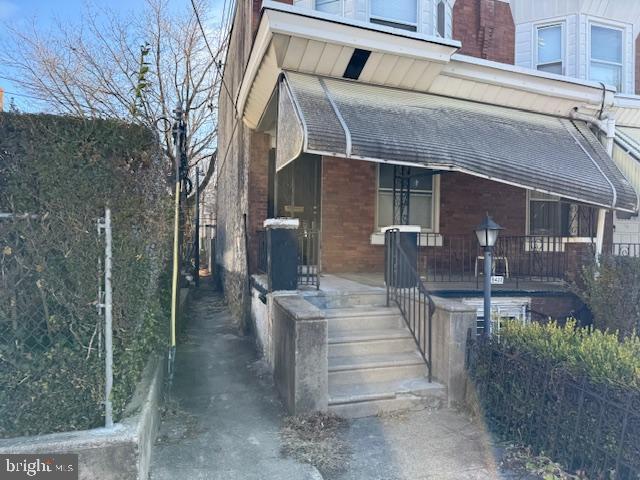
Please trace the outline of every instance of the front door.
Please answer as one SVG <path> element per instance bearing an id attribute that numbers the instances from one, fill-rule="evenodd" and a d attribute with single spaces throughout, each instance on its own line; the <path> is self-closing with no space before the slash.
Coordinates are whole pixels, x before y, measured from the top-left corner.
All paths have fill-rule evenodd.
<path id="1" fill-rule="evenodd" d="M 299 239 L 298 244 L 302 283 L 313 284 L 317 285 L 317 275 L 320 270 L 320 207 L 321 157 L 316 155 L 304 154 L 286 166 L 276 175 L 276 210 L 277 216 L 282 217 L 296 218 L 300 220 Z"/>
<path id="2" fill-rule="evenodd" d="M 320 183 L 321 157 L 316 155 L 304 154 L 278 172 L 276 178 L 276 209 L 278 217 L 299 218 L 301 230 L 308 230 L 317 231 L 320 227 Z"/>

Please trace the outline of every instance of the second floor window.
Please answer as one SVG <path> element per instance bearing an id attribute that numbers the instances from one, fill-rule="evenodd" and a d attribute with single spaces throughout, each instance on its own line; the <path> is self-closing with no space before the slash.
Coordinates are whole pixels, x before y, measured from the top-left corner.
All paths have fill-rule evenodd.
<path id="1" fill-rule="evenodd" d="M 332 14 L 341 15 L 342 13 L 342 0 L 316 0 L 316 9 L 319 11 Z"/>
<path id="2" fill-rule="evenodd" d="M 417 31 L 417 0 L 398 0 L 392 2 L 388 0 L 371 0 L 370 5 L 370 12 L 371 22 L 379 24 L 412 31 Z"/>
<path id="3" fill-rule="evenodd" d="M 562 24 L 556 24 L 538 27 L 537 32 L 537 57 L 536 66 L 537 70 L 561 75 L 565 72 L 563 71 L 562 38 Z"/>
<path id="4" fill-rule="evenodd" d="M 623 71 L 623 61 L 622 30 L 598 25 L 591 25 L 589 78 L 616 87 L 618 92 L 623 91 L 622 85 Z"/>
<path id="5" fill-rule="evenodd" d="M 446 9 L 444 1 L 440 1 L 437 5 L 437 18 L 436 31 L 439 36 L 443 38 L 446 36 Z"/>

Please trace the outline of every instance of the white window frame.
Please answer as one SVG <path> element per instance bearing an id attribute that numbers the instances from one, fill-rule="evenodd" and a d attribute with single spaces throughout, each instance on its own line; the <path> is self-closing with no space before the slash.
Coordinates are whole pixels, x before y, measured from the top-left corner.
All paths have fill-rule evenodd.
<path id="1" fill-rule="evenodd" d="M 340 11 L 341 12 L 336 15 L 345 16 L 345 1 L 343 0 L 338 0 L 340 4 Z M 327 12 L 323 12 L 319 10 L 318 11 L 317 0 L 313 0 L 313 4 L 314 10 L 324 14 L 331 15 L 331 14 Z"/>
<path id="2" fill-rule="evenodd" d="M 562 64 L 562 71 L 561 75 L 566 75 L 567 67 L 566 42 L 566 18 L 561 18 L 533 24 L 533 43 L 532 54 L 533 56 L 532 61 L 533 69 L 545 73 L 549 73 L 537 69 L 539 65 L 547 65 L 550 63 L 538 63 L 538 32 L 540 29 L 552 27 L 556 26 L 560 26 L 561 30 L 560 39 L 561 37 L 561 56 L 560 60 Z"/>
<path id="3" fill-rule="evenodd" d="M 627 53 L 626 42 L 628 25 L 616 22 L 606 21 L 589 17 L 586 22 L 586 78 L 591 80 L 591 65 L 592 61 L 591 48 L 591 39 L 592 26 L 595 26 L 620 31 L 622 40 L 621 45 L 622 48 L 621 55 L 622 62 L 620 64 L 601 60 L 595 60 L 595 62 L 605 64 L 619 66 L 621 67 L 621 83 L 620 88 L 616 93 L 625 93 L 627 89 L 627 68 L 626 57 Z M 619 86 L 612 85 L 617 88 Z"/>
<path id="4" fill-rule="evenodd" d="M 369 22 L 373 23 L 372 20 L 375 20 L 392 23 L 393 24 L 410 26 L 415 28 L 414 32 L 419 32 L 421 23 L 421 1 L 434 1 L 432 0 L 415 0 L 416 14 L 416 22 L 407 22 L 395 19 L 373 15 L 371 5 L 371 0 L 367 1 L 367 2 L 367 17 Z"/>
<path id="5" fill-rule="evenodd" d="M 432 177 L 432 224 L 431 228 L 427 228 L 421 227 L 421 233 L 439 233 L 440 213 L 440 179 L 441 175 L 434 173 Z M 374 232 L 382 232 L 383 226 L 379 226 L 379 194 L 380 172 L 380 166 L 385 164 L 383 163 L 376 163 L 375 188 L 375 215 Z M 419 167 L 411 167 L 414 168 L 421 168 Z"/>

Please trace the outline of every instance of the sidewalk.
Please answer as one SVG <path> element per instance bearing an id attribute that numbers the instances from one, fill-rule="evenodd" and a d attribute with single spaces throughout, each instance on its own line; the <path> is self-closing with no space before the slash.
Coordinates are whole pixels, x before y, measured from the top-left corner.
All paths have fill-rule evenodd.
<path id="1" fill-rule="evenodd" d="M 193 296 L 185 314 L 187 327 L 177 348 L 175 377 L 160 428 L 158 441 L 152 455 L 151 480 L 199 479 L 224 480 L 262 480 L 267 479 L 300 480 L 317 480 L 322 478 L 315 468 L 280 457 L 279 431 L 285 412 L 273 389 L 269 376 L 262 373 L 250 338 L 238 336 L 230 314 L 221 295 L 203 283 L 199 290 L 192 291 Z"/>
<path id="2" fill-rule="evenodd" d="M 221 295 L 205 285 L 195 290 L 186 314 L 187 329 L 177 349 L 175 379 L 165 409 L 157 443 L 152 456 L 152 480 L 186 479 L 241 480 L 323 480 L 321 474 L 313 467 L 282 457 L 280 432 L 285 412 L 275 392 L 271 377 L 257 360 L 251 339 L 239 336 Z M 342 436 L 351 454 L 343 472 L 325 475 L 324 480 L 455 480 L 514 478 L 499 472 L 494 460 L 494 451 L 489 436 L 463 415 L 450 409 L 416 411 L 350 421 Z"/>

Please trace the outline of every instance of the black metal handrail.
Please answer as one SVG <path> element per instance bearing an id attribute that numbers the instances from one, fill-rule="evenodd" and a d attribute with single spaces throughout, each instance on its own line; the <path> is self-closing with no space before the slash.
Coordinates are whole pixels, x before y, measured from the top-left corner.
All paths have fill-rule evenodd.
<path id="1" fill-rule="evenodd" d="M 304 228 L 298 231 L 298 286 L 315 286 L 318 290 L 320 285 L 319 280 L 319 253 L 320 231 L 318 230 Z"/>
<path id="2" fill-rule="evenodd" d="M 426 289 L 415 266 L 411 260 L 411 255 L 404 250 L 400 240 L 400 231 L 392 228 L 385 233 L 385 277 L 387 296 L 387 307 L 393 301 L 398 307 L 407 326 L 411 333 L 423 359 L 427 365 L 429 382 L 432 382 L 432 303 L 430 295 Z"/>

